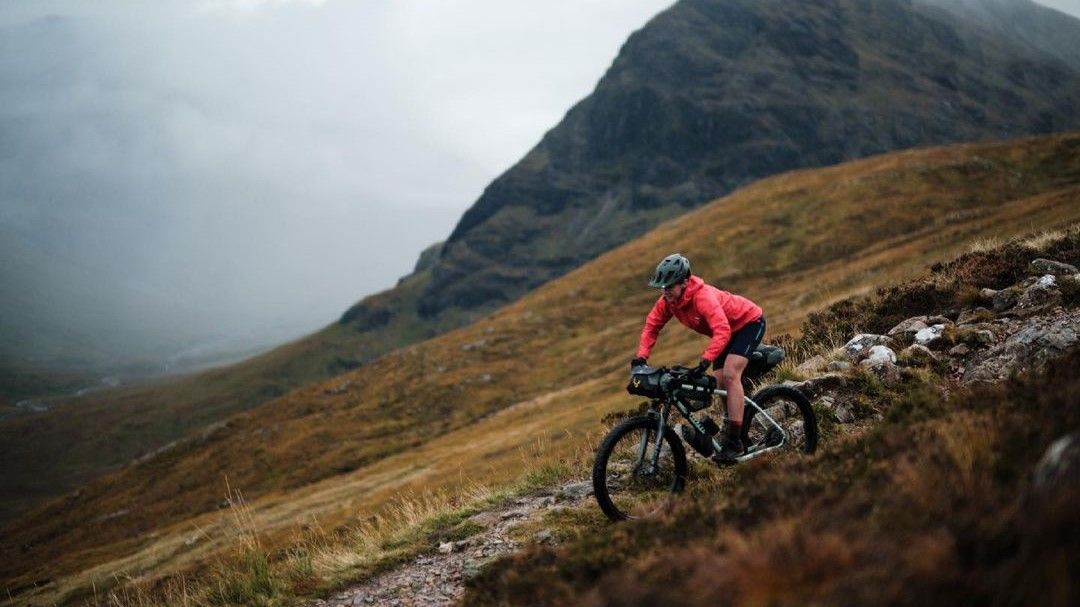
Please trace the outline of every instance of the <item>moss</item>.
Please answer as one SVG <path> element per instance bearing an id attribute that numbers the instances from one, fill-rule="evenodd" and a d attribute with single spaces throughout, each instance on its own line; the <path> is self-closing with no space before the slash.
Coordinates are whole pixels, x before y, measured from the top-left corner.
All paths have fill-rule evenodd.
<path id="1" fill-rule="evenodd" d="M 1058 277 L 1058 287 L 1062 295 L 1062 305 L 1071 308 L 1080 307 L 1080 281 L 1075 276 Z"/>

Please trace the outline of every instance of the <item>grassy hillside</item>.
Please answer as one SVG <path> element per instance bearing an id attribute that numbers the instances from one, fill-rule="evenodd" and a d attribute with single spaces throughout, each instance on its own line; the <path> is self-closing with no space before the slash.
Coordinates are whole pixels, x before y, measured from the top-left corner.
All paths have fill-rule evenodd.
<path id="1" fill-rule="evenodd" d="M 1073 605 L 1080 590 L 1080 491 L 1075 458 L 1050 467 L 1043 462 L 1057 440 L 1079 432 L 1080 349 L 1075 348 L 1042 371 L 1030 371 L 1000 384 L 961 389 L 933 372 L 905 371 L 904 381 L 892 387 L 871 380 L 856 390 L 868 421 L 842 431 L 824 424 L 829 438 L 815 458 L 792 454 L 694 478 L 687 496 L 661 517 L 614 526 L 583 517 L 551 516 L 544 524 L 564 540 L 559 547 L 535 545 L 493 566 L 472 582 L 466 603 L 478 605 L 871 605 Z M 834 345 L 817 337 L 855 327 L 878 332 L 894 326 L 898 319 L 954 308 L 973 287 L 1024 277 L 1032 250 L 1012 243 L 999 249 L 967 255 L 935 271 L 931 279 L 883 289 L 875 297 L 844 302 L 811 317 L 797 346 L 811 352 L 825 352 Z M 1080 262 L 1080 232 L 1043 250 L 1042 255 Z M 1075 284 L 1065 305 L 1075 311 L 1080 302 Z"/>
<path id="2" fill-rule="evenodd" d="M 90 377 L 73 376 L 69 382 L 59 373 L 44 374 L 0 369 L 0 381 L 11 395 L 35 394 L 49 403 L 50 410 L 32 416 L 14 415 L 13 405 L 20 397 L 9 397 L 13 415 L 0 416 L 0 488 L 0 526 L 44 497 L 60 495 L 173 441 L 194 430 L 277 397 L 301 385 L 334 376 L 362 365 L 360 361 L 394 348 L 399 337 L 411 342 L 430 338 L 431 326 L 410 326 L 410 317 L 394 317 L 391 335 L 375 334 L 360 338 L 356 326 L 335 323 L 311 335 L 235 365 L 181 377 L 170 377 L 79 397 L 49 397 L 49 392 L 69 392 L 94 384 Z M 421 272 L 401 284 L 393 293 L 404 297 L 417 296 L 425 277 Z M 27 501 L 29 486 L 37 501 Z M 369 298 L 376 304 L 384 294 Z"/>
<path id="3" fill-rule="evenodd" d="M 209 423 L 260 404 L 300 386 L 332 377 L 406 344 L 416 343 L 474 320 L 535 287 L 693 207 L 756 178 L 799 167 L 820 166 L 899 148 L 1070 129 L 1080 125 L 1080 73 L 1035 51 L 1021 37 L 983 28 L 967 8 L 948 13 L 910 2 L 818 2 L 782 0 L 682 0 L 659 15 L 628 40 L 593 94 L 574 107 L 522 160 L 490 185 L 443 245 L 426 253 L 419 270 L 397 287 L 359 302 L 336 323 L 309 337 L 228 369 L 66 402 L 34 421 L 0 422 L 0 464 L 12 472 L 0 479 L 0 517 L 24 506 L 25 488 L 60 494 Z M 48 332 L 60 350 L 72 336 L 59 329 L 88 324 L 66 316 L 51 330 L 18 315 L 0 315 L 0 320 L 18 325 L 23 350 Z M 1025 32 L 1057 49 L 1069 27 L 1050 30 L 1020 17 L 1041 14 L 1033 5 L 1021 4 L 1011 13 L 1009 34 Z M 840 250 L 815 252 L 815 259 L 837 259 Z M 788 242 L 802 256 L 800 234 Z M 785 218 L 777 216 L 773 228 L 783 229 Z M 7 379 L 0 372 L 0 394 Z"/>
<path id="4" fill-rule="evenodd" d="M 21 600 L 52 601 L 84 596 L 92 584 L 103 589 L 118 571 L 158 576 L 181 569 L 206 567 L 230 541 L 228 513 L 219 511 L 227 483 L 243 492 L 266 546 L 288 546 L 302 520 L 330 529 L 363 520 L 408 492 L 462 489 L 480 480 L 491 486 L 516 480 L 526 466 L 521 450 L 539 442 L 542 461 L 554 462 L 591 445 L 599 417 L 631 405 L 621 388 L 627 360 L 633 352 L 643 315 L 657 294 L 643 286 L 655 260 L 676 249 L 690 256 L 697 273 L 726 288 L 746 294 L 766 307 L 772 334 L 797 330 L 807 313 L 839 299 L 914 275 L 927 265 L 967 249 L 972 242 L 1064 226 L 1080 220 L 1080 134 L 909 151 L 819 170 L 790 173 L 763 180 L 662 226 L 470 326 L 399 351 L 319 385 L 301 388 L 218 424 L 39 509 L 3 531 L 0 578 Z M 653 358 L 659 361 L 695 360 L 705 342 L 685 331 L 667 330 Z"/>

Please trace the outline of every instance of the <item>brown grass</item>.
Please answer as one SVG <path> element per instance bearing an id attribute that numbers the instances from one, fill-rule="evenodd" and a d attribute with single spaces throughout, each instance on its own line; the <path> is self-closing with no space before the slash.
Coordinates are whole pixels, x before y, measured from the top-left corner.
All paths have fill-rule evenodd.
<path id="1" fill-rule="evenodd" d="M 1079 220 L 1077 134 L 1017 141 L 904 152 L 817 171 L 801 171 L 764 180 L 660 227 L 470 326 L 401 350 L 321 384 L 300 388 L 211 429 L 191 434 L 172 448 L 84 487 L 80 492 L 47 505 L 5 530 L 0 555 L 0 577 L 20 603 L 80 599 L 93 587 L 113 586 L 118 571 L 138 571 L 162 579 L 188 572 L 205 576 L 208 563 L 234 545 L 224 533 L 226 513 L 218 510 L 223 476 L 246 493 L 267 554 L 280 554 L 295 545 L 296 529 L 312 517 L 333 533 L 378 512 L 406 492 L 443 491 L 452 496 L 482 477 L 488 486 L 515 482 L 525 473 L 519 449 L 540 437 L 545 443 L 544 461 L 557 462 L 592 446 L 599 418 L 630 405 L 621 388 L 626 361 L 635 346 L 641 319 L 656 294 L 642 286 L 654 260 L 677 249 L 691 257 L 696 271 L 722 287 L 746 294 L 766 307 L 772 335 L 796 331 L 808 313 L 838 299 L 915 275 L 928 264 L 966 250 L 972 240 L 1070 226 Z M 668 329 L 653 358 L 662 362 L 695 360 L 704 340 L 679 329 Z M 991 160 L 1004 171 L 1022 171 L 1026 179 L 1002 181 L 993 170 L 953 180 L 973 157 Z M 187 544 L 195 528 L 206 530 L 207 539 Z M 940 294 L 929 288 L 921 297 L 936 303 Z M 822 338 L 835 344 L 840 334 L 835 327 Z"/>
<path id="2" fill-rule="evenodd" d="M 556 548 L 532 548 L 487 570 L 472 586 L 469 604 L 640 605 L 656 604 L 705 605 L 1023 604 L 1072 605 L 1080 589 L 1080 566 L 1072 557 L 1080 547 L 1080 488 L 1067 481 L 1045 489 L 1032 484 L 1032 471 L 1053 440 L 1080 429 L 1080 408 L 1073 397 L 1080 388 L 1080 348 L 1044 372 L 962 393 L 947 403 L 927 393 L 922 398 L 939 413 L 927 419 L 913 406 L 872 431 L 836 438 L 818 458 L 782 458 L 743 468 L 728 483 L 688 500 L 665 518 L 586 532 L 581 539 Z M 884 401 L 898 403 L 899 394 L 885 395 Z"/>

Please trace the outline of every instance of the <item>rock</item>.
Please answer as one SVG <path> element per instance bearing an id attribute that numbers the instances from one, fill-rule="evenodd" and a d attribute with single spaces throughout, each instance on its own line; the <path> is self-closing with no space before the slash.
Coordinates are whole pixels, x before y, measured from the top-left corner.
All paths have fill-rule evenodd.
<path id="1" fill-rule="evenodd" d="M 785 381 L 782 385 L 796 389 L 803 393 L 807 398 L 812 399 L 819 397 L 828 392 L 834 391 L 847 385 L 849 379 L 845 375 L 837 373 L 829 373 L 800 382 L 790 381 Z"/>
<path id="2" fill-rule="evenodd" d="M 901 363 L 910 366 L 925 366 L 933 361 L 937 358 L 932 351 L 924 345 L 918 344 L 914 344 L 900 352 L 898 359 Z"/>
<path id="3" fill-rule="evenodd" d="M 539 544 L 555 544 L 553 533 L 550 528 L 545 528 L 536 533 L 534 537 L 534 541 Z"/>
<path id="4" fill-rule="evenodd" d="M 817 371 L 826 364 L 826 358 L 822 355 L 815 355 L 797 366 L 796 371 L 805 375 L 811 374 Z"/>
<path id="5" fill-rule="evenodd" d="M 590 481 L 580 481 L 578 482 L 572 482 L 565 485 L 561 488 L 560 493 L 562 496 L 574 499 L 581 499 L 593 495 L 593 489 Z"/>
<path id="6" fill-rule="evenodd" d="M 852 363 L 845 361 L 830 361 L 826 367 L 826 370 L 830 372 L 840 372 L 848 370 L 852 368 Z"/>
<path id="7" fill-rule="evenodd" d="M 469 518 L 470 521 L 478 525 L 485 527 L 491 527 L 499 521 L 499 516 L 497 513 L 489 511 L 486 511 L 475 514 Z"/>
<path id="8" fill-rule="evenodd" d="M 1075 484 L 1080 480 L 1080 434 L 1073 433 L 1060 438 L 1051 444 L 1035 467 L 1033 480 L 1035 488 L 1043 491 L 1050 490 L 1060 485 Z"/>
<path id="9" fill-rule="evenodd" d="M 832 414 L 833 418 L 836 422 L 845 424 L 854 422 L 856 420 L 853 409 L 850 405 L 845 403 L 839 405 L 834 408 Z"/>
<path id="10" fill-rule="evenodd" d="M 1041 258 L 1037 258 L 1030 263 L 1029 269 L 1032 274 L 1060 276 L 1078 274 L 1078 269 L 1074 266 L 1062 262 Z"/>
<path id="11" fill-rule="evenodd" d="M 1057 288 L 1057 282 L 1054 276 L 1049 274 L 1040 278 L 1022 292 L 1014 306 L 1015 310 L 1020 313 L 1029 314 L 1055 305 L 1061 301 L 1061 293 Z"/>
<path id="12" fill-rule="evenodd" d="M 1030 369 L 1042 368 L 1048 360 L 1061 356 L 1080 341 L 1080 310 L 1075 310 L 1058 317 L 1032 321 L 997 345 L 990 348 L 970 370 L 964 378 L 964 382 L 996 382 L 1014 373 Z"/>
<path id="13" fill-rule="evenodd" d="M 969 354 L 971 350 L 970 347 L 965 344 L 960 344 L 955 346 L 948 351 L 951 356 L 957 356 L 961 357 Z"/>
<path id="14" fill-rule="evenodd" d="M 925 329 L 929 326 L 925 321 L 925 316 L 921 317 L 913 317 L 901 322 L 888 331 L 886 335 L 895 336 L 910 333 L 914 333 Z"/>
<path id="15" fill-rule="evenodd" d="M 945 324 L 936 324 L 917 332 L 914 339 L 916 344 L 931 347 L 942 344 L 945 330 Z"/>
<path id="16" fill-rule="evenodd" d="M 886 364 L 895 363 L 897 359 L 895 352 L 890 347 L 878 345 L 870 348 L 867 357 L 860 363 L 866 366 L 875 367 Z"/>
<path id="17" fill-rule="evenodd" d="M 985 322 L 993 319 L 994 317 L 993 313 L 989 310 L 981 306 L 975 308 L 972 310 L 966 310 L 961 312 L 957 319 L 956 324 L 961 325 Z"/>
<path id="18" fill-rule="evenodd" d="M 981 347 L 990 345 L 996 341 L 995 333 L 989 329 L 992 325 L 984 323 L 977 325 L 967 325 L 960 327 L 955 336 L 955 341 L 966 344 L 971 347 Z"/>
<path id="19" fill-rule="evenodd" d="M 984 288 L 980 290 L 980 295 L 983 299 L 987 301 L 991 301 L 996 296 L 999 291 L 989 288 Z"/>
<path id="20" fill-rule="evenodd" d="M 834 408 L 835 400 L 832 396 L 823 396 L 816 402 L 823 407 L 830 409 Z"/>
<path id="21" fill-rule="evenodd" d="M 462 567 L 462 576 L 467 580 L 475 579 L 481 572 L 480 564 L 475 560 L 470 559 L 465 562 Z"/>
<path id="22" fill-rule="evenodd" d="M 451 554 L 454 550 L 454 546 L 453 542 L 443 542 L 445 543 L 440 543 L 438 549 L 439 553 L 444 554 Z"/>
<path id="23" fill-rule="evenodd" d="M 915 333 L 930 326 L 937 324 L 947 324 L 951 322 L 946 316 L 937 315 L 929 316 L 923 315 L 910 318 L 900 323 L 888 331 L 887 335 L 892 336 L 900 335 L 910 333 Z"/>
<path id="24" fill-rule="evenodd" d="M 1002 312 L 1014 307 L 1019 300 L 1022 291 L 1014 286 L 994 293 L 992 297 L 992 304 L 994 312 Z"/>
<path id="25" fill-rule="evenodd" d="M 860 362 L 860 365 L 871 370 L 877 375 L 888 383 L 894 384 L 900 380 L 900 374 L 899 369 L 896 364 L 889 360 L 878 360 L 874 361 L 868 358 Z"/>
<path id="26" fill-rule="evenodd" d="M 851 359 L 856 362 L 861 359 L 870 348 L 876 345 L 889 345 L 892 341 L 888 336 L 871 334 L 858 334 L 846 343 L 843 348 L 846 355 Z"/>

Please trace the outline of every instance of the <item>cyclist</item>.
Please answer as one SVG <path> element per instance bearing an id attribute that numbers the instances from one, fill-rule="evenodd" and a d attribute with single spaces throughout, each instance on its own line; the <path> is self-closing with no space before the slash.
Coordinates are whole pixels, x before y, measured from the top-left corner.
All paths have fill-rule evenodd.
<path id="1" fill-rule="evenodd" d="M 750 355 L 760 343 L 765 331 L 765 319 L 762 309 L 747 298 L 724 291 L 706 283 L 699 277 L 691 274 L 689 259 L 677 253 L 665 257 L 657 266 L 649 286 L 662 289 L 662 294 L 646 317 L 636 357 L 631 361 L 631 368 L 645 364 L 661 330 L 673 316 L 687 327 L 711 338 L 694 372 L 699 375 L 704 374 L 711 363 L 718 384 L 727 391 L 727 415 L 717 438 L 722 450 L 715 455 L 718 461 L 729 463 L 744 450 L 740 437 L 744 410 L 742 374 L 748 364 Z"/>

